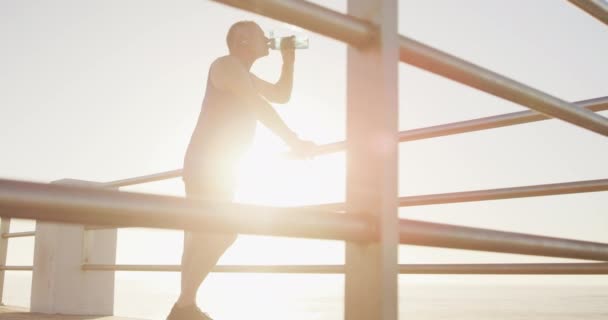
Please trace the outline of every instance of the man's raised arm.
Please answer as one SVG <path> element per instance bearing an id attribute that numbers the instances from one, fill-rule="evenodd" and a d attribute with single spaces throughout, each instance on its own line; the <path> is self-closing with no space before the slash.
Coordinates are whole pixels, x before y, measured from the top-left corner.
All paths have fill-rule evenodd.
<path id="1" fill-rule="evenodd" d="M 259 121 L 267 127 L 293 148 L 297 148 L 302 141 L 297 136 L 284 122 L 279 116 L 274 109 L 260 94 L 254 86 L 252 78 L 247 70 L 236 60 L 228 56 L 218 60 L 211 66 L 211 75 L 210 79 L 217 88 L 230 91 L 236 95 L 242 97 L 244 102 L 254 113 Z"/>
<path id="2" fill-rule="evenodd" d="M 279 80 L 274 84 L 261 79 L 254 75 L 250 74 L 253 80 L 255 88 L 257 89 L 260 94 L 270 101 L 276 103 L 287 103 L 290 99 L 293 86 L 293 78 L 295 54 L 294 49 L 285 49 L 281 51 L 283 60 L 283 63 Z"/>

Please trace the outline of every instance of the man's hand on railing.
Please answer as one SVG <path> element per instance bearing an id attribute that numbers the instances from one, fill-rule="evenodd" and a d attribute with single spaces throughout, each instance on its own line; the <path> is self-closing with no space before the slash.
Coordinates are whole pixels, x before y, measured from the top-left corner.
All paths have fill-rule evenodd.
<path id="1" fill-rule="evenodd" d="M 318 147 L 314 142 L 300 139 L 299 138 L 291 141 L 289 143 L 291 150 L 284 155 L 290 159 L 308 159 L 312 158 L 315 154 L 315 152 Z"/>

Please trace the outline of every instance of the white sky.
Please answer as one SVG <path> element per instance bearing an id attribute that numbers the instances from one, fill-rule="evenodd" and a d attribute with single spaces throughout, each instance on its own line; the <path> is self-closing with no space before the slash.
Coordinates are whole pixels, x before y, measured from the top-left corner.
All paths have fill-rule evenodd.
<path id="1" fill-rule="evenodd" d="M 66 178 L 96 181 L 109 181 L 181 168 L 183 156 L 198 115 L 209 65 L 215 58 L 226 53 L 224 37 L 229 25 L 241 19 L 255 20 L 265 29 L 290 30 L 285 24 L 203 0 L 162 1 L 138 0 L 127 1 L 33 1 L 1 0 L 0 5 L 0 100 L 2 111 L 0 118 L 0 178 L 45 182 Z M 400 1 L 398 32 L 569 101 L 608 96 L 608 27 L 565 1 L 446 1 Z M 400 145 L 400 195 L 413 195 L 608 178 L 608 144 L 606 138 L 557 120 L 529 124 L 409 143 Z M 408 208 L 401 211 L 403 217 L 595 241 L 608 242 L 607 191 L 598 193 Z M 345 138 L 345 45 L 319 35 L 298 30 L 310 36 L 311 48 L 297 54 L 294 94 L 290 103 L 277 108 L 288 124 L 304 137 L 323 144 Z M 516 111 L 524 108 L 401 63 L 400 68 L 400 129 L 409 129 Z M 243 201 L 273 202 L 278 195 L 286 202 L 318 202 L 342 200 L 344 193 L 343 170 L 338 170 L 342 155 L 322 157 L 314 161 L 284 163 L 278 168 L 276 156 L 284 149 L 278 140 L 261 128 L 256 150 L 269 150 L 272 156 L 255 168 L 268 184 L 260 188 L 254 176 L 244 179 L 240 196 Z M 339 242 L 242 237 L 221 261 L 228 263 L 341 263 L 344 256 Z M 119 244 L 119 263 L 178 263 L 181 252 L 181 236 L 178 232 L 121 230 Z M 560 259 L 469 252 L 401 246 L 402 263 L 507 262 L 567 261 Z M 13 239 L 9 254 L 9 264 L 31 264 L 33 239 Z M 127 190 L 176 195 L 184 195 L 180 180 L 135 187 Z M 272 81 L 277 78 L 281 58 L 276 54 L 254 65 L 254 72 Z M 606 277 L 560 277 L 577 282 L 608 284 Z M 344 12 L 345 1 L 328 1 L 323 4 Z M 13 231 L 31 229 L 31 223 L 15 222 Z M 509 277 L 504 279 L 530 281 L 529 277 Z"/>

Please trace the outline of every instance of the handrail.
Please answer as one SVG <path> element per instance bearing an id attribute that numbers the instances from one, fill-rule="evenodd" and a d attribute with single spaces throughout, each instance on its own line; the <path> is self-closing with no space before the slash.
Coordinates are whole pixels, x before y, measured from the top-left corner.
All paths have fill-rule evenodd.
<path id="1" fill-rule="evenodd" d="M 130 178 L 113 181 L 103 183 L 98 186 L 101 188 L 116 188 L 133 185 L 146 183 L 175 178 L 181 177 L 182 173 L 182 169 L 177 169 L 175 170 L 167 171 L 159 173 L 148 175 Z"/>
<path id="2" fill-rule="evenodd" d="M 400 207 L 438 204 L 455 203 L 519 198 L 558 195 L 566 194 L 608 191 L 608 179 L 600 179 L 598 180 L 592 180 L 562 183 L 535 185 L 519 187 L 494 189 L 437 194 L 402 197 L 399 198 Z"/>
<path id="3" fill-rule="evenodd" d="M 353 241 L 374 241 L 380 235 L 368 215 L 345 214 L 302 208 L 281 208 L 260 206 L 229 204 L 165 196 L 92 189 L 87 187 L 0 180 L 0 205 L 3 216 L 81 224 L 130 226 L 214 232 L 226 232 Z M 401 219 L 399 223 L 400 243 L 450 248 L 593 260 L 608 261 L 608 244 L 459 226 Z"/>
<path id="4" fill-rule="evenodd" d="M 400 47 L 399 52 L 401 61 L 417 67 L 456 81 L 466 85 L 559 119 L 603 135 L 608 137 L 608 119 L 587 110 L 579 108 L 572 104 L 526 85 L 474 64 L 403 36 L 399 36 Z M 375 28 L 372 24 L 338 12 L 300 0 L 282 1 L 256 1 L 214 0 L 225 4 L 252 12 L 257 13 L 308 29 L 339 40 L 355 45 L 350 38 L 342 36 L 348 34 L 373 34 Z M 300 16 L 298 10 L 303 10 L 305 14 L 305 19 Z"/>
<path id="5" fill-rule="evenodd" d="M 35 236 L 35 231 L 29 231 L 27 232 L 22 232 L 8 233 L 4 233 L 2 234 L 2 238 L 9 238 L 24 237 L 28 237 Z"/>
<path id="6" fill-rule="evenodd" d="M 114 191 L 74 185 L 47 184 L 0 179 L 0 215 L 26 219 L 44 220 L 89 225 L 104 225 L 126 227 L 140 227 L 212 232 L 229 232 L 323 239 L 335 239 L 355 241 L 368 241 L 374 235 L 373 228 L 369 222 L 369 217 L 363 215 L 338 213 L 327 210 L 311 210 L 300 208 L 286 208 L 205 201 L 189 198 Z"/>
<path id="7" fill-rule="evenodd" d="M 546 275 L 550 274 L 555 275 L 559 274 L 562 275 L 593 275 L 608 274 L 608 263 L 598 262 L 593 263 L 538 263 L 486 264 L 452 264 L 438 265 L 428 264 L 400 265 L 400 273 L 417 274 L 474 274 L 511 275 L 515 274 L 522 275 Z"/>
<path id="8" fill-rule="evenodd" d="M 399 203 L 401 207 L 456 203 L 480 201 L 499 200 L 529 197 L 547 196 L 578 193 L 583 193 L 608 191 L 608 179 L 600 179 L 596 180 L 591 180 L 561 183 L 535 185 L 516 187 L 479 190 L 458 192 L 435 194 L 399 197 Z M 334 211 L 344 210 L 345 203 L 341 202 L 339 203 L 331 203 L 316 205 L 307 205 L 301 207 L 312 210 L 315 209 L 336 210 Z"/>
<path id="9" fill-rule="evenodd" d="M 400 244 L 418 245 L 436 247 L 482 251 L 540 256 L 568 258 L 603 261 L 608 261 L 608 244 L 527 234 L 461 226 L 412 220 L 408 219 L 400 219 Z"/>
<path id="10" fill-rule="evenodd" d="M 552 118 L 532 110 L 523 111 L 468 120 L 434 126 L 403 131 L 399 133 L 399 141 L 402 142 L 425 139 L 443 136 L 470 132 L 497 128 L 552 119 Z M 573 102 L 576 106 L 595 112 L 608 110 L 608 97 L 597 98 Z"/>
<path id="11" fill-rule="evenodd" d="M 33 266 L 0 266 L 0 270 L 5 271 L 31 271 L 33 270 Z"/>
<path id="12" fill-rule="evenodd" d="M 399 264 L 399 274 L 484 274 L 501 275 L 522 274 L 533 275 L 552 274 L 593 275 L 608 274 L 608 263 L 548 263 L 484 264 Z M 344 265 L 217 265 L 211 271 L 218 273 L 247 273 L 320 274 L 344 274 Z M 128 265 L 120 264 L 116 265 L 100 264 L 82 264 L 82 270 L 87 271 L 131 271 L 154 272 L 181 272 L 181 265 Z"/>
<path id="13" fill-rule="evenodd" d="M 589 14 L 605 24 L 608 25 L 608 3 L 602 0 L 568 0 L 573 4 Z"/>

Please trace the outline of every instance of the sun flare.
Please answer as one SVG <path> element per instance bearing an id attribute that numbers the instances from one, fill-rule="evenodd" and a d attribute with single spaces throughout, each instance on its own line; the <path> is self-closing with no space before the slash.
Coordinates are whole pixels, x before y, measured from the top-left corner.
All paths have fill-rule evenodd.
<path id="1" fill-rule="evenodd" d="M 319 156 L 311 159 L 294 160 L 286 157 L 288 150 L 277 137 L 273 136 L 269 131 L 258 128 L 254 144 L 242 161 L 239 171 L 239 184 L 235 199 L 238 202 L 278 206 L 288 206 L 340 201 L 344 199 L 345 182 L 345 158 L 343 153 Z"/>

